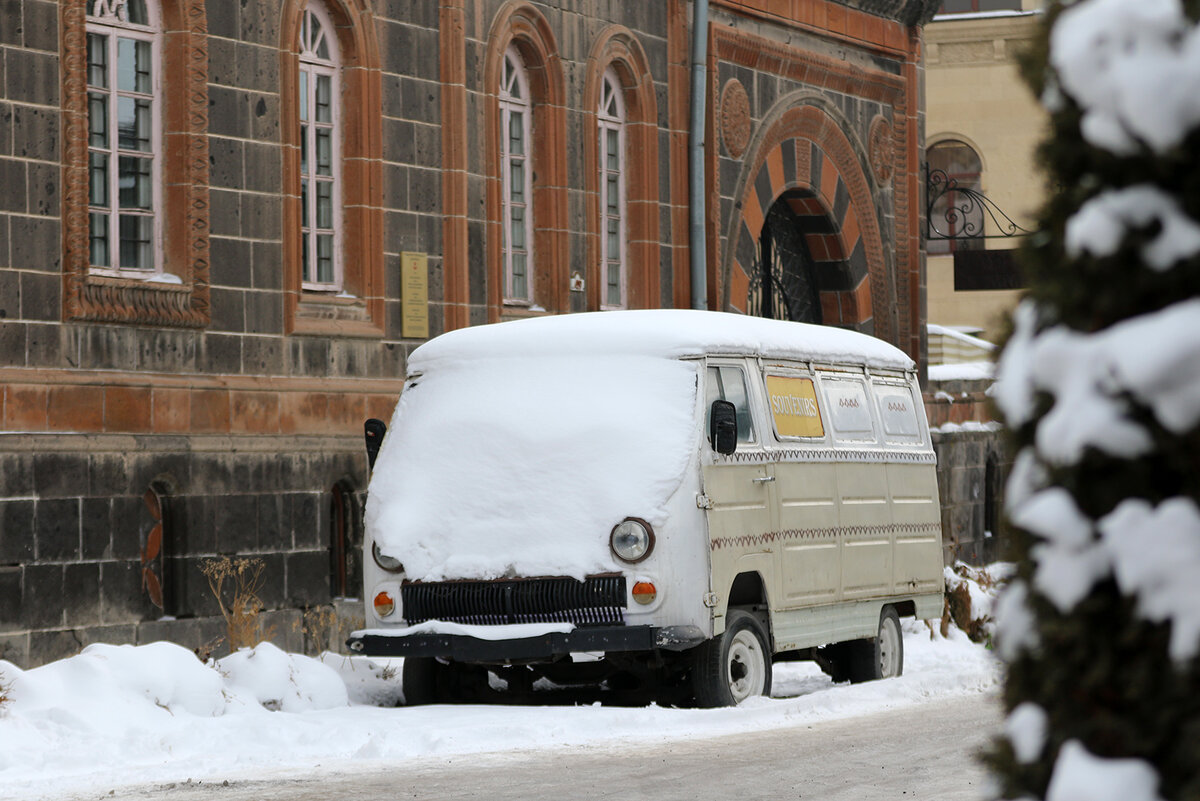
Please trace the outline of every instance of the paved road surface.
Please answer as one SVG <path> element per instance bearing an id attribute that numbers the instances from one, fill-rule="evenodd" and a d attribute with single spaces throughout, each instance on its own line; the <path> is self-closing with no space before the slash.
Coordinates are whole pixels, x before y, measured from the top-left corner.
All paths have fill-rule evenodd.
<path id="1" fill-rule="evenodd" d="M 130 788 L 96 798 L 157 801 L 399 801 L 403 799 L 476 799 L 492 801 L 543 799 L 606 799 L 667 801 L 819 799 L 825 801 L 923 800 L 983 801 L 986 774 L 973 757 L 1000 723 L 999 703 L 991 696 L 971 696 L 845 720 L 739 736 L 655 743 L 651 731 L 644 746 L 612 745 L 568 751 L 538 751 L 446 758 L 363 774 L 330 773 L 295 779 Z"/>

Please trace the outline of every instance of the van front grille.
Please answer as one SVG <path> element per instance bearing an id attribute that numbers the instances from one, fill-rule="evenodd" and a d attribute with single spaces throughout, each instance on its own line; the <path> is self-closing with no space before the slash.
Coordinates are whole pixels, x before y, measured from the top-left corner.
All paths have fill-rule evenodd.
<path id="1" fill-rule="evenodd" d="M 401 589 L 404 619 L 411 625 L 433 619 L 472 625 L 494 625 L 536 623 L 571 623 L 578 626 L 622 625 L 626 594 L 625 577 L 619 576 L 592 576 L 582 581 L 566 577 L 486 581 L 414 582 L 404 584 Z"/>

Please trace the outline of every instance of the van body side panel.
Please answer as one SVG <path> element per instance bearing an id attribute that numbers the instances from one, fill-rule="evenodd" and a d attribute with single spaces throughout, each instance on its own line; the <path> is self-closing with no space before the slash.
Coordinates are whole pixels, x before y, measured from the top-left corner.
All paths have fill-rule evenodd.
<path id="1" fill-rule="evenodd" d="M 837 485 L 840 517 L 839 527 L 843 542 L 842 577 L 843 599 L 850 600 L 891 594 L 893 587 L 893 564 L 894 532 L 887 477 L 887 465 L 877 462 L 842 462 L 831 465 Z"/>
<path id="2" fill-rule="evenodd" d="M 776 652 L 818 647 L 826 644 L 875 636 L 882 608 L 898 599 L 856 601 L 823 606 L 800 607 L 778 612 L 773 616 L 772 625 Z M 940 593 L 918 596 L 907 595 L 902 600 L 915 600 L 918 619 L 936 618 L 940 615 L 943 601 Z"/>
<path id="3" fill-rule="evenodd" d="M 930 465 L 894 463 L 887 465 L 896 533 L 895 543 L 895 592 L 939 592 L 943 585 L 941 542 L 941 528 L 936 470 Z"/>
<path id="4" fill-rule="evenodd" d="M 772 555 L 775 550 L 775 518 L 774 481 L 765 480 L 773 477 L 772 465 L 762 462 L 751 464 L 724 461 L 720 463 L 705 465 L 703 469 L 705 493 L 712 507 L 707 511 L 709 542 L 711 552 L 711 588 L 720 600 L 713 618 L 723 618 L 729 591 L 737 575 L 747 567 L 743 558 L 752 555 Z M 762 573 L 764 584 L 769 590 L 776 583 L 773 559 L 754 560 L 754 567 Z M 722 620 L 714 620 L 714 633 L 723 632 L 724 625 Z"/>
<path id="5" fill-rule="evenodd" d="M 828 464 L 810 462 L 782 461 L 775 465 L 777 490 L 780 500 L 780 572 L 782 589 L 777 608 L 786 609 L 804 605 L 824 604 L 842 600 L 841 566 L 843 539 L 840 535 L 840 517 L 837 501 L 837 486 L 834 473 Z"/>

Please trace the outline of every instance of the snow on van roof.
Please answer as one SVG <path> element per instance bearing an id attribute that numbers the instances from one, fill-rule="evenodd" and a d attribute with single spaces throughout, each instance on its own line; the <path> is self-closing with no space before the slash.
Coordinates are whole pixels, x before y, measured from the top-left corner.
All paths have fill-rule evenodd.
<path id="1" fill-rule="evenodd" d="M 902 351 L 888 343 L 868 335 L 832 327 L 780 321 L 732 313 L 674 309 L 634 310 L 556 315 L 460 329 L 435 338 L 416 349 L 409 359 L 409 373 L 422 373 L 437 363 L 475 359 L 493 359 L 514 356 L 648 355 L 675 358 L 713 353 L 729 355 L 756 354 L 779 358 L 840 363 L 863 363 L 870 367 L 909 370 L 915 363 Z"/>

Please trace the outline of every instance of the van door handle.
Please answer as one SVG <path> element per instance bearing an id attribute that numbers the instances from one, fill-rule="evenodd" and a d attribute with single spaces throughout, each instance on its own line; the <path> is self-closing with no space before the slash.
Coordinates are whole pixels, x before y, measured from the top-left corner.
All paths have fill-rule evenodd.
<path id="1" fill-rule="evenodd" d="M 768 483 L 773 482 L 776 480 L 775 476 L 766 476 L 752 479 L 750 480 L 754 483 Z"/>

